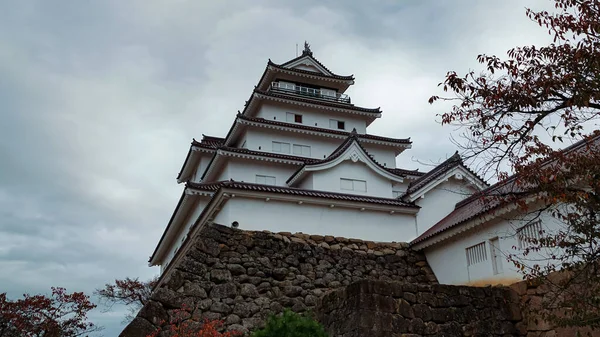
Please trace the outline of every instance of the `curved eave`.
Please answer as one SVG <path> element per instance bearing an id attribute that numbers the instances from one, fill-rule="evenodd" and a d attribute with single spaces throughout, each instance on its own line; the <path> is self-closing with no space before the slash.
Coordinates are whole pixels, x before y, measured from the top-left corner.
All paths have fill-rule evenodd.
<path id="1" fill-rule="evenodd" d="M 188 181 L 193 174 L 203 154 L 208 154 L 213 153 L 217 150 L 203 146 L 197 141 L 193 140 L 183 165 L 177 177 L 177 182 L 182 183 Z"/>
<path id="2" fill-rule="evenodd" d="M 244 126 L 255 127 L 299 133 L 330 138 L 345 139 L 352 133 L 308 126 L 300 124 L 295 124 L 279 122 L 275 122 L 267 120 L 249 117 L 239 114 L 237 118 L 229 132 L 224 145 L 229 146 L 235 143 L 237 139 L 243 132 Z M 412 147 L 410 138 L 404 139 L 396 139 L 381 137 L 365 134 L 358 134 L 357 136 L 361 142 L 389 147 L 396 149 L 396 155 L 407 149 Z"/>
<path id="3" fill-rule="evenodd" d="M 199 196 L 212 196 L 213 192 L 196 193 L 186 187 L 183 192 L 173 213 L 154 251 L 148 261 L 150 266 L 158 265 L 162 260 L 167 252 L 168 248 L 172 241 L 177 235 L 186 217 L 189 213 L 191 208 L 194 206 L 195 202 Z"/>
<path id="4" fill-rule="evenodd" d="M 245 115 L 253 117 L 256 108 L 259 100 L 267 100 L 282 103 L 291 104 L 328 111 L 333 111 L 358 115 L 368 117 L 367 122 L 368 125 L 377 118 L 381 117 L 382 113 L 379 108 L 362 108 L 354 106 L 349 106 L 342 104 L 337 104 L 315 100 L 303 99 L 295 97 L 269 93 L 255 90 L 255 91 L 247 102 L 242 113 Z"/>
<path id="5" fill-rule="evenodd" d="M 292 69 L 283 67 L 274 63 L 269 60 L 269 62 L 262 76 L 257 85 L 260 90 L 267 90 L 269 87 L 271 82 L 277 79 L 292 79 L 296 78 L 301 79 L 307 79 L 311 82 L 338 89 L 341 94 L 348 89 L 348 87 L 354 84 L 354 76 L 327 75 L 300 69 Z"/>
<path id="6" fill-rule="evenodd" d="M 201 179 L 203 181 L 210 181 L 214 180 L 213 172 L 217 172 L 219 167 L 225 164 L 226 158 L 236 158 L 252 160 L 275 163 L 294 165 L 299 166 L 311 160 L 311 158 L 298 157 L 285 155 L 281 155 L 264 152 L 242 149 L 244 150 L 238 149 L 222 147 L 217 150 L 208 165 Z"/>

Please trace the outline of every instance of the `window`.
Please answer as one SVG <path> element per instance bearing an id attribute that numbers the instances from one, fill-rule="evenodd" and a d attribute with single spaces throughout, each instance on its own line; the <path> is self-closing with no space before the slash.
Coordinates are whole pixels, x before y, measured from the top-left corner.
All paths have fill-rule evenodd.
<path id="1" fill-rule="evenodd" d="M 279 142 L 273 141 L 272 144 L 272 150 L 273 152 L 282 153 L 290 153 L 290 143 Z"/>
<path id="2" fill-rule="evenodd" d="M 276 180 L 274 176 L 258 175 L 256 175 L 256 183 L 261 184 L 271 185 L 275 185 L 276 184 Z"/>
<path id="3" fill-rule="evenodd" d="M 293 144 L 293 153 L 294 155 L 305 156 L 310 156 L 311 152 L 310 146 L 301 145 L 295 144 Z"/>
<path id="4" fill-rule="evenodd" d="M 286 114 L 286 118 L 287 122 L 300 123 L 302 123 L 303 119 L 301 118 L 304 117 L 300 114 L 298 114 L 287 112 Z"/>
<path id="5" fill-rule="evenodd" d="M 295 89 L 295 85 L 294 83 L 279 81 L 281 82 L 274 82 L 278 84 L 276 86 L 281 89 L 288 90 L 293 90 Z"/>
<path id="6" fill-rule="evenodd" d="M 335 98 L 336 96 L 336 91 L 331 89 L 320 88 L 320 92 L 322 96 L 331 97 Z"/>
<path id="7" fill-rule="evenodd" d="M 466 248 L 466 251 L 467 265 L 470 266 L 487 260 L 487 253 L 485 247 L 485 242 L 483 242 L 476 245 Z"/>
<path id="8" fill-rule="evenodd" d="M 522 227 L 517 230 L 517 235 L 519 247 L 520 249 L 524 249 L 529 247 L 533 245 L 535 241 L 541 239 L 542 229 L 541 220 L 539 220 L 528 224 Z"/>
<path id="9" fill-rule="evenodd" d="M 367 192 L 366 181 L 361 180 L 349 179 L 341 178 L 340 181 L 340 188 L 343 190 L 357 191 L 362 192 Z"/>
<path id="10" fill-rule="evenodd" d="M 345 130 L 345 122 L 343 121 L 336 120 L 330 119 L 330 128 L 337 129 Z"/>

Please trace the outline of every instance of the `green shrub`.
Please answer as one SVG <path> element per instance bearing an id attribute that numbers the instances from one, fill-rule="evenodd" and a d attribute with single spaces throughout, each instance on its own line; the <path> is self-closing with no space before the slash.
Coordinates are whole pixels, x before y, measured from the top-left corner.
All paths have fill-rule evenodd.
<path id="1" fill-rule="evenodd" d="M 312 318 L 306 315 L 300 315 L 286 308 L 281 315 L 271 315 L 267 321 L 264 328 L 256 331 L 250 337 L 328 337 L 322 325 Z"/>

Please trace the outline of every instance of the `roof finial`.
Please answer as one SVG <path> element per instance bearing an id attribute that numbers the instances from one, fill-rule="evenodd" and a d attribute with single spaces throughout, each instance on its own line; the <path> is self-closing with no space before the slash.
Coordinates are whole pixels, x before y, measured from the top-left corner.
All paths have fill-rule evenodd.
<path id="1" fill-rule="evenodd" d="M 302 53 L 302 56 L 306 56 L 306 55 L 310 56 L 314 55 L 313 54 L 310 48 L 310 44 L 305 40 L 304 45 L 304 49 Z"/>

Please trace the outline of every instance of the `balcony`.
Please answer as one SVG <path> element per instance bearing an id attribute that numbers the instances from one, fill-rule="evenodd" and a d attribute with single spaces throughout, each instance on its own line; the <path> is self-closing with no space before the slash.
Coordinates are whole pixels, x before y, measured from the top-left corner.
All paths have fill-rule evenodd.
<path id="1" fill-rule="evenodd" d="M 351 102 L 350 97 L 344 94 L 340 94 L 332 90 L 324 89 L 316 89 L 297 85 L 289 83 L 272 82 L 270 89 L 271 92 L 275 92 L 294 95 L 295 96 L 301 96 L 320 99 L 328 101 L 350 104 Z"/>

